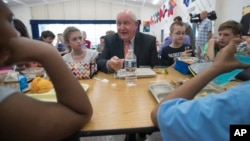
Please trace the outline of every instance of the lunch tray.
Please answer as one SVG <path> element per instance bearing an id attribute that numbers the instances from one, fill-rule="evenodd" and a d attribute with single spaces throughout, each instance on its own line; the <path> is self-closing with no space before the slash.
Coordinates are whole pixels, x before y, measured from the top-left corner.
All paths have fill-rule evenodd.
<path id="1" fill-rule="evenodd" d="M 172 92 L 175 88 L 175 86 L 174 86 L 170 83 L 166 81 L 167 82 L 155 83 L 149 84 L 148 88 L 155 99 L 159 104 L 160 102 L 164 97 Z M 221 90 L 212 84 L 210 83 L 200 91 L 194 98 L 197 98 L 206 96 L 208 94 L 214 93 L 216 94 L 221 93 Z"/>
<path id="2" fill-rule="evenodd" d="M 197 75 L 198 74 L 209 67 L 210 65 L 211 67 L 212 62 L 204 62 L 202 63 L 195 63 L 188 66 L 188 68 L 193 75 Z"/>
<path id="3" fill-rule="evenodd" d="M 136 72 L 138 78 L 145 77 L 152 77 L 156 76 L 156 73 L 150 68 L 138 68 L 137 67 Z M 114 78 L 125 78 L 126 74 L 126 73 L 125 69 L 120 69 L 116 74 L 115 72 Z"/>

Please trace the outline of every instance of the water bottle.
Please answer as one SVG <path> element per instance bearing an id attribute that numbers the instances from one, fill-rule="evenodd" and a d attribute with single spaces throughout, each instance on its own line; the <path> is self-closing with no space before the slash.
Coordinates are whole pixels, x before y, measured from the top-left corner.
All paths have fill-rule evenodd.
<path id="1" fill-rule="evenodd" d="M 125 58 L 125 65 L 126 77 L 125 75 L 126 85 L 129 86 L 134 86 L 136 85 L 137 77 L 136 72 L 137 66 L 136 57 L 132 49 L 129 49 L 127 54 Z"/>

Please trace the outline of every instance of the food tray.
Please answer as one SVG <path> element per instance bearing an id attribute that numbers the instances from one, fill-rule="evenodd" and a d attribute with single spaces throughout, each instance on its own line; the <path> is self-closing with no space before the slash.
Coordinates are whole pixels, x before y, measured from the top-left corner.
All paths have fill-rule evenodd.
<path id="1" fill-rule="evenodd" d="M 26 95 L 38 100 L 48 102 L 57 102 L 56 93 L 53 87 L 52 89 L 47 92 L 43 93 L 36 93 L 30 94 L 32 93 L 26 93 Z M 89 86 L 88 84 L 81 84 L 81 85 L 85 91 L 86 92 L 88 90 Z"/>
<path id="2" fill-rule="evenodd" d="M 160 102 L 164 97 L 172 92 L 175 88 L 176 87 L 171 84 L 172 83 L 166 82 L 162 82 L 164 83 L 154 83 L 149 85 L 148 87 L 151 93 L 157 102 L 160 103 Z M 201 90 L 194 98 L 197 98 L 206 96 L 208 94 L 216 93 L 215 94 L 221 93 L 221 90 L 217 88 L 217 87 L 212 84 L 209 84 Z"/>
<path id="3" fill-rule="evenodd" d="M 150 68 L 137 68 L 136 71 L 137 77 L 140 77 L 138 78 L 143 77 L 152 77 L 156 76 L 156 73 Z M 120 69 L 116 74 L 115 72 L 114 78 L 125 78 L 126 74 L 126 73 L 125 69 Z"/>
<path id="4" fill-rule="evenodd" d="M 34 77 L 39 77 L 44 75 L 44 68 L 40 67 L 35 67 L 33 68 L 26 68 L 26 69 L 22 71 L 25 75 L 34 75 Z"/>
<path id="5" fill-rule="evenodd" d="M 189 69 L 193 75 L 197 75 L 198 74 L 209 67 L 210 65 L 211 67 L 212 62 L 204 62 L 202 63 L 195 63 L 188 66 Z"/>
<path id="6" fill-rule="evenodd" d="M 177 57 L 177 60 L 188 63 L 188 64 L 192 64 L 198 61 L 198 58 L 196 57 Z"/>
<path id="7" fill-rule="evenodd" d="M 160 103 L 160 102 L 162 99 L 163 98 L 175 89 L 174 88 L 169 82 L 161 82 L 159 83 L 154 83 L 149 85 L 148 87 L 151 93 L 158 103 Z"/>

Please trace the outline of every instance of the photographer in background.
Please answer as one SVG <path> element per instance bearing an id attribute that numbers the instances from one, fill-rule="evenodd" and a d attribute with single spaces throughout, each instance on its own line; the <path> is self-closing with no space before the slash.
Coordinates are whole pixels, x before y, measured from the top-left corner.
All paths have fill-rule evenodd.
<path id="1" fill-rule="evenodd" d="M 242 32 L 242 36 L 250 36 L 250 12 L 245 14 L 244 14 L 241 19 L 240 23 L 241 23 L 243 29 Z"/>
<path id="2" fill-rule="evenodd" d="M 201 22 L 197 23 L 196 24 L 198 31 L 197 41 L 196 42 L 197 46 L 195 51 L 196 55 L 199 59 L 203 59 L 203 55 L 202 57 L 201 55 L 204 49 L 204 45 L 211 39 L 212 35 L 212 23 L 210 19 L 208 17 L 208 12 L 206 11 L 202 11 L 200 14 L 200 16 Z"/>

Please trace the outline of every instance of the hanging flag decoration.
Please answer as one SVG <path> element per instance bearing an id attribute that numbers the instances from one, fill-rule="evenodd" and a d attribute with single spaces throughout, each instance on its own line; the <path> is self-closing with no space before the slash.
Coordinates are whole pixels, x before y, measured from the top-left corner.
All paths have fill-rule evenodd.
<path id="1" fill-rule="evenodd" d="M 174 0 L 171 0 L 169 1 L 173 8 L 176 7 L 176 2 L 175 4 Z"/>
<path id="2" fill-rule="evenodd" d="M 160 22 L 161 22 L 161 21 L 163 18 L 163 10 L 164 9 L 160 8 L 159 13 L 159 17 L 158 18 Z"/>
<path id="3" fill-rule="evenodd" d="M 165 18 L 165 14 L 166 14 L 168 10 L 166 6 L 164 4 L 163 6 L 164 11 L 163 14 L 163 18 Z"/>
<path id="4" fill-rule="evenodd" d="M 173 10 L 175 6 L 176 8 L 176 2 L 175 4 L 174 0 L 170 0 L 169 3 L 168 13 L 168 17 L 172 15 L 173 15 Z"/>
<path id="5" fill-rule="evenodd" d="M 189 6 L 189 0 L 183 0 L 184 5 L 187 7 Z"/>
<path id="6" fill-rule="evenodd" d="M 155 24 L 153 17 L 154 16 L 151 16 L 150 22 L 151 26 L 153 24 Z"/>
<path id="7" fill-rule="evenodd" d="M 162 21 L 162 19 L 164 19 L 167 12 L 169 18 L 170 15 L 173 15 L 173 10 L 177 5 L 174 0 L 169 0 L 168 4 L 169 8 L 167 8 L 167 7 L 164 3 L 163 8 L 161 8 L 154 14 L 152 15 L 154 16 L 151 16 L 149 21 L 150 25 L 155 24 Z M 189 4 L 189 0 L 185 0 L 188 1 L 188 5 Z"/>
<path id="8" fill-rule="evenodd" d="M 193 3 L 195 0 L 192 0 Z"/>

